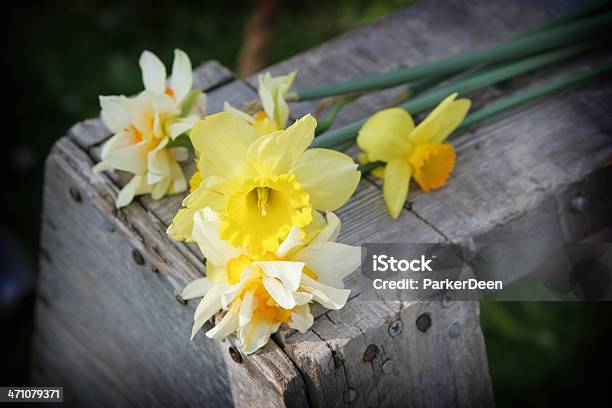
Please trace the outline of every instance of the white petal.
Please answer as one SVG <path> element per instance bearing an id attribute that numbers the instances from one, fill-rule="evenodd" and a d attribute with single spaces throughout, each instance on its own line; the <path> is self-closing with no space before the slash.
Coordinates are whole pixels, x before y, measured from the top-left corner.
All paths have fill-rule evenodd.
<path id="1" fill-rule="evenodd" d="M 191 89 L 193 83 L 192 72 L 192 68 L 190 60 L 186 53 L 179 49 L 175 49 L 174 54 L 174 58 L 172 70 L 171 86 L 175 99 L 179 104 Z"/>
<path id="2" fill-rule="evenodd" d="M 310 307 L 307 305 L 296 306 L 296 311 L 291 314 L 291 318 L 287 323 L 290 327 L 304 333 L 312 326 L 314 322 L 314 318 L 310 311 Z"/>
<path id="3" fill-rule="evenodd" d="M 263 276 L 262 280 L 264 286 L 268 292 L 280 307 L 287 309 L 291 309 L 297 305 L 292 295 L 291 291 L 284 286 L 279 279 L 267 276 Z"/>
<path id="4" fill-rule="evenodd" d="M 181 292 L 181 297 L 186 300 L 196 298 L 203 297 L 213 284 L 211 280 L 205 277 L 203 278 L 197 279 L 189 283 Z"/>
<path id="5" fill-rule="evenodd" d="M 339 310 L 345 305 L 351 290 L 338 289 L 324 285 L 303 274 L 302 277 L 302 290 L 312 294 L 313 296 L 313 300 L 330 309 Z"/>
<path id="6" fill-rule="evenodd" d="M 134 139 L 129 133 L 121 131 L 110 138 L 105 142 L 102 148 L 101 153 L 101 158 L 104 159 L 113 151 L 117 149 L 125 147 L 133 144 Z"/>
<path id="7" fill-rule="evenodd" d="M 290 230 L 288 235 L 275 252 L 275 255 L 280 258 L 284 257 L 289 251 L 295 247 L 300 245 L 302 243 L 301 238 L 301 232 L 299 228 L 295 227 Z"/>
<path id="8" fill-rule="evenodd" d="M 221 340 L 234 332 L 238 329 L 239 313 L 240 308 L 237 304 L 232 307 L 229 310 L 222 319 L 222 320 L 206 333 L 207 337 L 217 340 Z"/>
<path id="9" fill-rule="evenodd" d="M 101 110 L 101 118 L 107 128 L 113 133 L 118 133 L 122 131 L 130 125 L 130 123 L 125 102 L 127 98 L 123 96 L 100 96 L 99 99 Z"/>
<path id="10" fill-rule="evenodd" d="M 194 239 L 198 244 L 204 256 L 214 264 L 219 266 L 226 265 L 229 260 L 240 255 L 241 251 L 220 238 L 219 234 L 220 224 L 220 220 L 214 220 L 206 221 L 206 217 L 210 215 L 210 211 L 200 210 L 194 214 L 194 224 L 192 234 Z"/>
<path id="11" fill-rule="evenodd" d="M 243 350 L 246 354 L 250 354 L 267 344 L 271 334 L 277 331 L 280 326 L 280 323 L 268 323 L 262 319 L 258 319 L 252 321 L 246 326 L 239 329 L 239 337 L 243 345 Z"/>
<path id="12" fill-rule="evenodd" d="M 318 277 L 318 281 L 326 285 L 338 286 L 341 287 L 343 279 L 358 268 L 361 262 L 361 248 L 333 242 L 320 242 L 309 245 L 298 252 L 291 258 L 295 261 L 300 261 L 305 263 Z"/>
<path id="13" fill-rule="evenodd" d="M 221 300 L 221 295 L 227 288 L 227 283 L 223 282 L 215 282 L 215 284 L 210 288 L 197 306 L 194 316 L 194 324 L 192 330 L 191 339 L 193 339 L 195 335 L 204 324 L 218 311 L 222 309 Z"/>
<path id="14" fill-rule="evenodd" d="M 139 63 L 142 73 L 145 89 L 158 94 L 162 94 L 165 92 L 166 70 L 164 65 L 156 55 L 149 51 L 144 51 L 140 57 Z"/>
<path id="15" fill-rule="evenodd" d="M 327 212 L 326 214 L 327 224 L 315 238 L 310 243 L 323 242 L 332 242 L 336 241 L 337 237 L 339 236 L 341 227 L 341 222 L 339 218 L 332 212 Z"/>
<path id="16" fill-rule="evenodd" d="M 188 132 L 194 125 L 198 120 L 196 116 L 187 118 L 174 120 L 170 123 L 166 125 L 166 132 L 171 139 L 175 139 L 182 134 Z"/>
<path id="17" fill-rule="evenodd" d="M 257 308 L 258 304 L 258 299 L 254 295 L 255 292 L 251 290 L 247 292 L 244 296 L 240 305 L 239 322 L 239 326 L 244 326 L 250 322 L 253 314 L 253 311 Z"/>
<path id="18" fill-rule="evenodd" d="M 116 202 L 116 207 L 119 208 L 129 205 L 132 201 L 137 192 L 145 181 L 145 177 L 141 175 L 135 175 L 124 187 L 119 193 Z"/>
<path id="19" fill-rule="evenodd" d="M 290 291 L 296 291 L 299 286 L 304 265 L 304 262 L 278 261 L 261 261 L 259 262 L 255 262 L 255 265 L 260 266 L 267 276 L 280 279 L 285 287 Z"/>
<path id="20" fill-rule="evenodd" d="M 103 158 L 108 164 L 108 165 L 114 169 L 125 171 L 135 174 L 144 174 L 147 169 L 147 159 L 149 152 L 149 144 L 146 140 L 138 143 L 129 145 L 111 150 Z"/>
<path id="21" fill-rule="evenodd" d="M 293 292 L 293 297 L 296 303 L 296 305 L 302 305 L 307 304 L 311 302 L 313 298 L 313 295 L 309 293 L 303 292 L 295 292 L 294 294 Z"/>

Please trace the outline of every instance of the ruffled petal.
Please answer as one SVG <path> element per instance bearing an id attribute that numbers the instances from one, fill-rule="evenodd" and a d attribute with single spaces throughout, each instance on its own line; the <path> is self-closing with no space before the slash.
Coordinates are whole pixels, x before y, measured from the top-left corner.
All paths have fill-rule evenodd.
<path id="1" fill-rule="evenodd" d="M 232 306 L 222 319 L 213 328 L 206 332 L 206 336 L 212 339 L 221 340 L 228 336 L 234 332 L 239 328 L 239 316 L 240 306 L 237 304 Z"/>
<path id="2" fill-rule="evenodd" d="M 127 99 L 125 96 L 100 96 L 99 99 L 101 110 L 101 118 L 107 128 L 113 133 L 118 133 L 130 126 L 130 123 L 125 104 Z"/>
<path id="3" fill-rule="evenodd" d="M 334 242 L 318 242 L 311 244 L 297 252 L 292 258 L 292 260 L 302 262 L 317 275 L 319 282 L 323 284 L 337 287 L 341 287 L 343 279 L 357 269 L 361 263 L 361 248 Z"/>
<path id="4" fill-rule="evenodd" d="M 350 291 L 351 290 L 339 289 L 324 285 L 312 279 L 305 274 L 302 274 L 302 290 L 313 295 L 313 300 L 330 309 L 337 310 L 342 308 L 347 302 Z"/>
<path id="5" fill-rule="evenodd" d="M 314 318 L 310 311 L 309 305 L 302 305 L 296 307 L 294 312 L 292 313 L 289 321 L 287 322 L 288 326 L 301 332 L 304 333 L 312 326 L 314 322 Z"/>
<path id="6" fill-rule="evenodd" d="M 279 261 L 260 261 L 254 263 L 261 268 L 268 277 L 278 278 L 289 291 L 295 291 L 299 288 L 301 274 L 304 267 L 304 262 Z"/>
<path id="7" fill-rule="evenodd" d="M 197 306 L 194 316 L 194 324 L 192 328 L 191 341 L 200 329 L 215 313 L 222 309 L 221 300 L 221 296 L 228 286 L 226 282 L 215 282 L 207 292 Z"/>
<path id="8" fill-rule="evenodd" d="M 226 265 L 229 260 L 238 256 L 241 254 L 240 249 L 232 247 L 229 243 L 220 239 L 219 236 L 220 221 L 211 216 L 212 210 L 206 208 L 196 212 L 193 218 L 193 229 L 192 233 L 193 239 L 198 245 L 204 256 L 212 263 L 219 266 Z"/>

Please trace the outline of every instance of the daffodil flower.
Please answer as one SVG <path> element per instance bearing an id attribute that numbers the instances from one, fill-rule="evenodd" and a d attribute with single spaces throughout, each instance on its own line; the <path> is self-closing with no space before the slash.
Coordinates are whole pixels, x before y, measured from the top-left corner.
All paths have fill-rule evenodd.
<path id="1" fill-rule="evenodd" d="M 414 179 L 424 191 L 440 188 L 444 185 L 454 167 L 456 155 L 452 146 L 445 141 L 464 119 L 470 107 L 470 99 L 456 99 L 456 92 L 445 99 L 416 128 L 410 114 L 402 108 L 386 109 L 375 114 L 367 120 L 361 129 L 357 138 L 357 143 L 363 152 L 360 158 L 361 163 L 380 161 L 385 163 L 385 167 L 373 173 L 383 179 L 383 196 L 389 212 L 393 218 L 397 218 L 407 198 L 410 179 Z"/>
<path id="2" fill-rule="evenodd" d="M 134 175 L 120 192 L 115 203 L 118 208 L 128 205 L 136 195 L 150 193 L 155 200 L 169 194 L 173 194 L 185 191 L 187 184 L 181 168 L 177 162 L 186 160 L 188 156 L 187 149 L 181 147 L 171 148 L 167 147 L 169 141 L 190 129 L 197 122 L 205 107 L 206 97 L 200 90 L 191 90 L 192 82 L 191 64 L 186 54 L 176 49 L 170 86 L 166 88 L 166 74 L 165 67 L 155 55 L 148 51 L 143 52 L 140 59 L 145 90 L 132 99 L 124 96 L 100 96 L 101 117 L 107 128 L 114 134 L 104 145 L 101 154 L 101 162 L 94 166 L 94 171 L 119 170 L 128 172 Z"/>
<path id="3" fill-rule="evenodd" d="M 243 247 L 254 253 L 273 252 L 293 228 L 303 229 L 312 221 L 315 210 L 332 211 L 344 204 L 353 193 L 361 176 L 351 158 L 340 152 L 324 149 L 306 149 L 313 140 L 316 120 L 308 114 L 285 130 L 260 137 L 252 126 L 230 113 L 222 112 L 207 117 L 196 124 L 190 133 L 192 144 L 199 155 L 198 167 L 202 180 L 198 188 L 187 196 L 168 230 L 168 234 L 175 239 L 192 241 L 193 215 L 202 208 L 209 207 L 221 214 L 221 238 L 238 247 Z"/>
<path id="4" fill-rule="evenodd" d="M 316 302 L 330 309 L 341 309 L 345 304 L 351 291 L 343 289 L 343 279 L 360 265 L 361 257 L 360 248 L 333 242 L 339 234 L 340 220 L 332 213 L 327 213 L 327 222 L 321 218 L 312 224 L 311 231 L 317 226 L 318 230 L 303 239 L 299 228 L 292 229 L 280 246 L 273 252 L 262 254 L 252 254 L 247 249 L 236 247 L 221 239 L 222 221 L 218 213 L 206 208 L 194 213 L 193 236 L 207 260 L 208 276 L 191 282 L 181 293 L 184 299 L 202 298 L 195 311 L 192 339 L 205 323 L 219 311 L 223 311 L 223 316 L 216 326 L 206 332 L 207 337 L 219 340 L 235 333 L 242 344 L 245 353 L 250 354 L 266 344 L 271 336 L 283 323 L 303 333 L 312 326 L 314 319 L 310 311 L 309 303 Z"/>
<path id="5" fill-rule="evenodd" d="M 259 76 L 259 82 L 258 93 L 263 109 L 252 116 L 234 107 L 227 102 L 223 105 L 225 111 L 236 115 L 253 126 L 259 135 L 265 135 L 275 131 L 285 129 L 289 116 L 290 110 L 285 98 L 298 72 L 294 71 L 289 74 L 284 76 L 273 77 L 268 73 Z"/>

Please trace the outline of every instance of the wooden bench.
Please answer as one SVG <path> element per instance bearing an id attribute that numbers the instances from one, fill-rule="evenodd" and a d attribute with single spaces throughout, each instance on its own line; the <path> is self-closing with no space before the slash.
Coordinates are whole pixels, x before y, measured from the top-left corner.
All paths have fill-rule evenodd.
<path id="1" fill-rule="evenodd" d="M 109 133 L 98 118 L 76 124 L 54 147 L 46 162 L 39 280 L 32 368 L 33 384 L 64 386 L 65 401 L 90 405 L 195 406 L 492 406 L 493 395 L 477 302 L 363 302 L 357 287 L 346 307 L 338 312 L 319 309 L 312 329 L 303 334 L 284 328 L 260 351 L 247 357 L 228 340 L 222 344 L 198 335 L 193 342 L 188 341 L 196 302 L 183 303 L 175 292 L 204 273 L 201 254 L 195 247 L 174 241 L 164 234 L 184 195 L 169 197 L 156 201 L 145 195 L 124 209 L 116 210 L 113 202 L 124 180 L 114 175 L 94 174 L 91 170 Z M 354 244 L 369 242 L 453 242 L 494 239 L 511 240 L 537 232 L 545 235 L 542 246 L 578 240 L 611 223 L 610 195 L 591 188 L 593 179 L 610 176 L 612 83 L 605 79 L 541 101 L 451 137 L 458 151 L 458 165 L 445 188 L 425 194 L 413 189 L 400 219 L 392 220 L 386 212 L 378 180 L 365 176 L 353 198 L 338 213 L 344 223 L 340 242 Z M 573 7 L 561 0 L 507 2 L 482 0 L 458 2 L 443 0 L 420 3 L 269 68 L 274 75 L 300 69 L 294 89 L 437 59 L 504 40 Z M 242 81 L 213 60 L 195 70 L 196 86 L 209 92 L 209 112 L 220 111 L 225 100 L 236 106 L 256 97 L 257 76 Z M 506 82 L 474 96 L 476 107 L 511 91 L 591 64 L 608 56 L 598 56 Z M 335 127 L 365 117 L 386 105 L 402 87 L 362 97 L 341 112 Z M 292 104 L 293 119 L 313 111 L 316 101 Z M 534 248 L 534 260 L 511 265 L 519 271 L 533 266 L 539 249 Z M 571 206 L 576 195 L 589 201 L 587 208 Z"/>

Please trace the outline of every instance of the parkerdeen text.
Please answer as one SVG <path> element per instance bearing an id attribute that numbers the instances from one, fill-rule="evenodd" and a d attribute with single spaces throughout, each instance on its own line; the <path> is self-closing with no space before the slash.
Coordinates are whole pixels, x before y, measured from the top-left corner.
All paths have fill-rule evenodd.
<path id="1" fill-rule="evenodd" d="M 421 289 L 442 290 L 503 290 L 503 282 L 499 280 L 484 281 L 471 278 L 463 280 L 455 280 L 447 279 L 439 280 L 427 278 L 418 279 L 410 278 L 395 280 L 386 280 L 378 278 L 373 280 L 373 285 L 374 289 L 381 290 L 389 289 L 390 290 L 417 290 Z"/>

